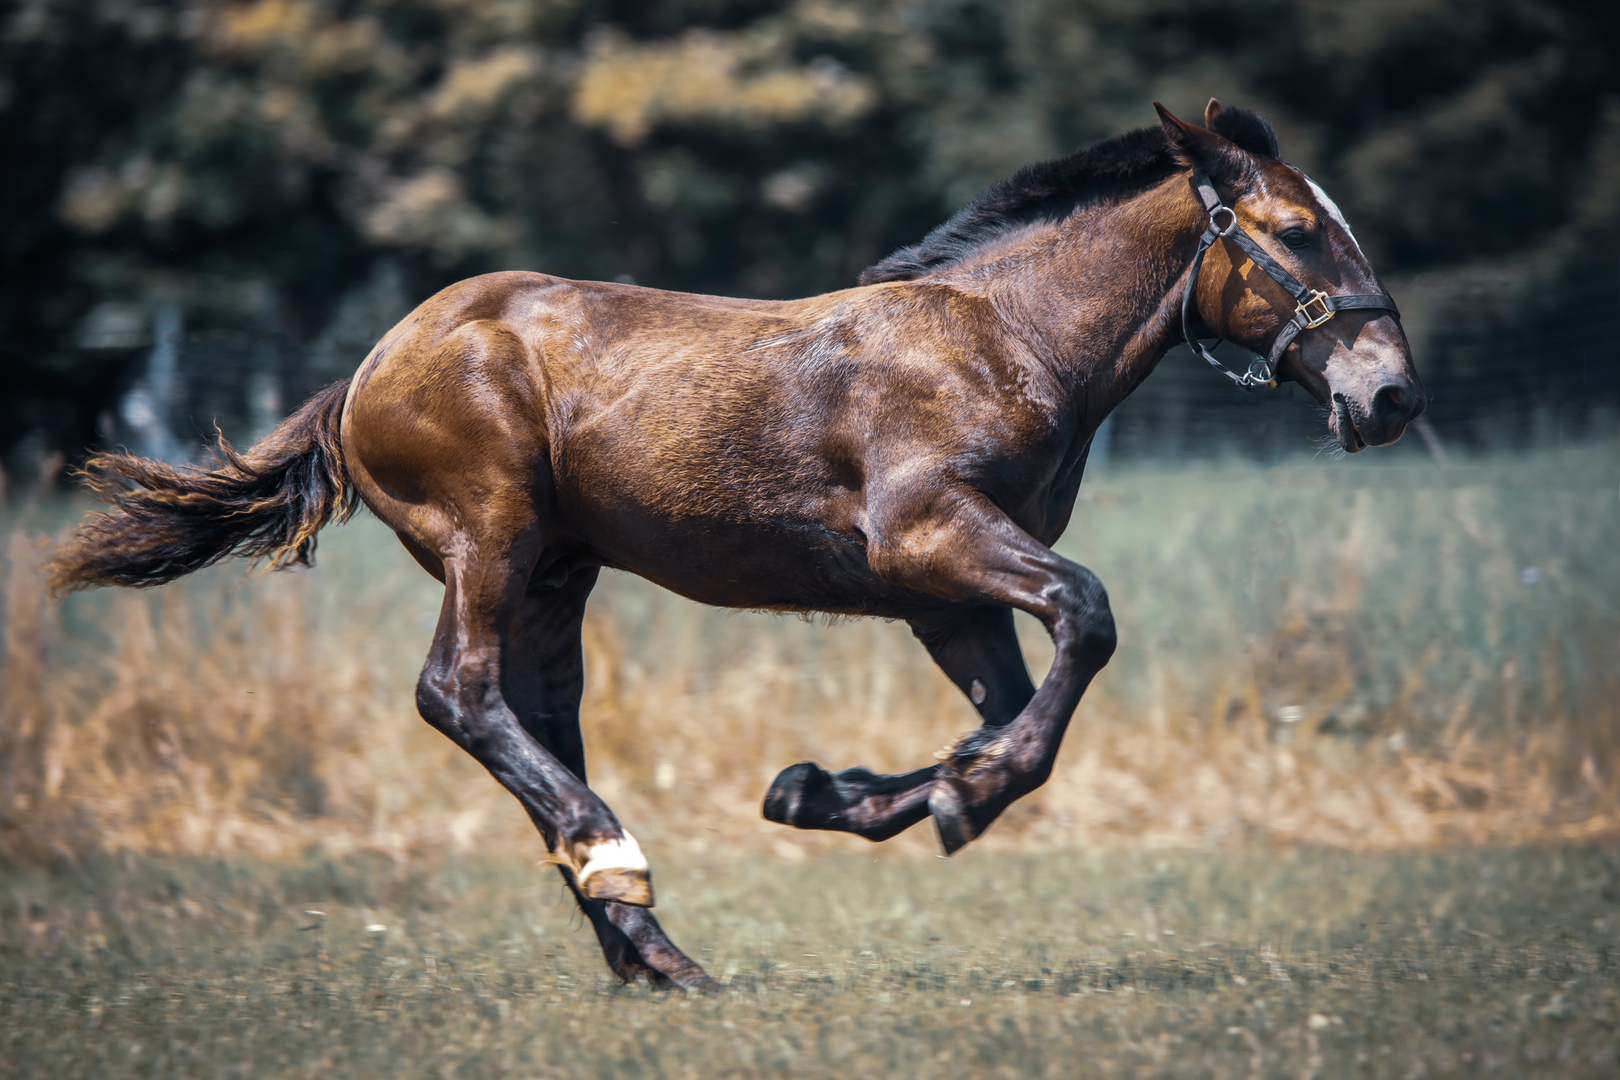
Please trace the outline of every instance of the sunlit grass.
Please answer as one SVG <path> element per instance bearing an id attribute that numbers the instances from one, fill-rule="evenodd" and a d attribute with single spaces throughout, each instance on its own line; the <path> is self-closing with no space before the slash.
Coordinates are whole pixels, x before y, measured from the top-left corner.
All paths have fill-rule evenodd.
<path id="1" fill-rule="evenodd" d="M 1620 866 L 1611 850 L 1577 848 L 1434 854 L 1302 851 L 1284 855 L 967 853 L 953 860 L 880 861 L 837 855 L 795 866 L 728 858 L 674 868 L 660 880 L 666 924 L 726 985 L 712 998 L 621 987 L 610 979 L 554 879 L 508 857 L 400 865 L 376 856 L 276 864 L 182 860 L 90 861 L 74 872 L 10 871 L 0 898 L 0 1071 L 9 1076 L 771 1077 L 1360 1076 L 1472 1075 L 1613 1077 L 1617 1069 Z"/>

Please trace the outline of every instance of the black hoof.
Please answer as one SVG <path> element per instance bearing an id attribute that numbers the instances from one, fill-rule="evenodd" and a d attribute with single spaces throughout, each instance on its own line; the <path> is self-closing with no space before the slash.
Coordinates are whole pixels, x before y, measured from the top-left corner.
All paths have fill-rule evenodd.
<path id="1" fill-rule="evenodd" d="M 939 777 L 929 794 L 928 809 L 933 818 L 944 853 L 949 857 L 978 837 L 979 831 L 972 820 L 965 792 L 954 777 Z"/>
<path id="2" fill-rule="evenodd" d="M 784 769 L 773 782 L 764 799 L 762 813 L 767 820 L 795 827 L 815 827 L 805 823 L 811 804 L 818 798 L 832 794 L 833 776 L 813 762 L 804 761 Z"/>
<path id="3" fill-rule="evenodd" d="M 702 967 L 682 956 L 668 966 L 669 970 L 661 971 L 633 948 L 609 959 L 609 967 L 624 985 L 631 987 L 643 985 L 652 990 L 715 994 L 724 991 L 724 985 L 709 975 Z"/>
<path id="4" fill-rule="evenodd" d="M 849 832 L 875 842 L 889 839 L 928 816 L 927 793 L 936 775 L 933 767 L 899 775 L 880 775 L 858 767 L 831 774 L 812 762 L 801 762 L 780 772 L 764 799 L 763 814 L 769 820 L 801 829 Z"/>

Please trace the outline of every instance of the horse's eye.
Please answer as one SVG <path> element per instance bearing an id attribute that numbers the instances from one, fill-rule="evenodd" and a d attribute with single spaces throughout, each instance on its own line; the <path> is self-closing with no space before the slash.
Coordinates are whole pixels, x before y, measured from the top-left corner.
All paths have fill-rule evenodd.
<path id="1" fill-rule="evenodd" d="M 1311 241 L 1308 233 L 1298 228 L 1285 231 L 1280 237 L 1284 244 L 1291 249 L 1298 250 L 1308 247 Z"/>

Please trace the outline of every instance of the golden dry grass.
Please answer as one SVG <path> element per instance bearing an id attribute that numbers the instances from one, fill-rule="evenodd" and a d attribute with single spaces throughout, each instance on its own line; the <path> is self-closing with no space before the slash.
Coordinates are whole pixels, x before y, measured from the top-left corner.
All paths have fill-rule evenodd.
<path id="1" fill-rule="evenodd" d="M 1261 843 L 1377 848 L 1595 838 L 1620 833 L 1620 578 L 1615 451 L 1601 448 L 1434 467 L 1417 459 L 1113 470 L 1090 481 L 1063 551 L 1095 568 L 1110 587 L 1124 644 L 1081 707 L 1052 782 L 1011 810 L 981 842 L 982 847 L 1235 847 Z M 66 508 L 16 513 L 4 541 L 5 656 L 0 682 L 0 858 L 16 863 L 78 859 L 93 852 L 279 856 L 510 847 L 537 858 L 541 847 L 515 804 L 480 769 L 416 719 L 411 695 L 440 592 L 369 518 L 327 534 L 317 570 L 255 577 L 225 566 L 163 590 L 47 599 L 37 571 Z M 703 610 L 623 575 L 607 575 L 588 621 L 586 726 L 593 782 L 654 857 L 763 851 L 788 860 L 837 849 L 922 855 L 934 850 L 927 826 L 874 850 L 855 838 L 790 832 L 759 819 L 758 801 L 777 769 L 807 757 L 831 767 L 916 768 L 973 723 L 972 712 L 900 625 L 860 620 L 826 627 L 783 617 Z M 1050 651 L 1033 625 L 1025 640 L 1037 676 Z"/>

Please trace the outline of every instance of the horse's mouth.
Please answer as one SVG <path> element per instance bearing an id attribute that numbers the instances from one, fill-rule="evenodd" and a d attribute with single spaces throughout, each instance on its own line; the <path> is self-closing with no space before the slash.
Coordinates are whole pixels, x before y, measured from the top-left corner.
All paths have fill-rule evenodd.
<path id="1" fill-rule="evenodd" d="M 1334 402 L 1332 432 L 1343 450 L 1352 454 L 1357 453 L 1368 445 L 1356 428 L 1350 408 L 1345 398 L 1339 394 L 1333 394 Z"/>

